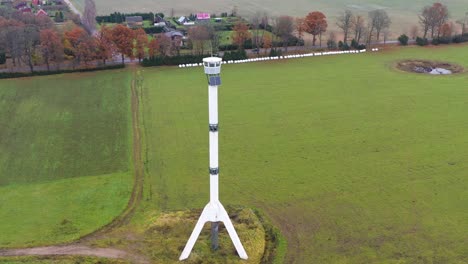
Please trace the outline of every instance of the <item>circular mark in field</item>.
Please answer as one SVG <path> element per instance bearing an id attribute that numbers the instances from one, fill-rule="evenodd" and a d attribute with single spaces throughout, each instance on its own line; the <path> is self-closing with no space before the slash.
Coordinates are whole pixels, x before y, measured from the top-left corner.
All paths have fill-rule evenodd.
<path id="1" fill-rule="evenodd" d="M 423 60 L 405 60 L 397 63 L 397 68 L 404 71 L 423 74 L 440 75 L 446 75 L 459 73 L 464 71 L 462 66 L 453 63 L 433 61 Z"/>

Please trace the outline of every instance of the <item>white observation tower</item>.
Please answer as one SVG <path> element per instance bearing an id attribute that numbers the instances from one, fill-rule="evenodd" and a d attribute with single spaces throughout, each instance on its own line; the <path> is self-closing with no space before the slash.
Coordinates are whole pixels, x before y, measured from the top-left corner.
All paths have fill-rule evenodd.
<path id="1" fill-rule="evenodd" d="M 184 260 L 188 258 L 206 222 L 212 222 L 211 232 L 212 247 L 215 251 L 218 247 L 218 232 L 219 222 L 223 222 L 226 228 L 240 258 L 245 259 L 249 258 L 243 246 L 225 209 L 219 200 L 218 181 L 219 174 L 218 155 L 218 101 L 217 97 L 218 91 L 218 87 L 221 83 L 220 75 L 221 65 L 221 58 L 213 57 L 203 59 L 204 71 L 207 76 L 208 82 L 209 106 L 209 151 L 210 165 L 209 169 L 210 177 L 210 201 L 205 207 L 186 245 L 179 259 Z"/>

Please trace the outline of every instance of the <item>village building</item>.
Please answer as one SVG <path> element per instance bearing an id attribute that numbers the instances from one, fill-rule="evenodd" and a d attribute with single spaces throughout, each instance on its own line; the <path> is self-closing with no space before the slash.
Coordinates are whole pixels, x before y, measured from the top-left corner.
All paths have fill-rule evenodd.
<path id="1" fill-rule="evenodd" d="M 196 18 L 197 16 L 197 20 L 209 20 L 211 17 L 209 13 L 197 13 Z"/>
<path id="2" fill-rule="evenodd" d="M 36 16 L 48 16 L 48 13 L 42 9 L 40 9 L 36 14 Z"/>
<path id="3" fill-rule="evenodd" d="M 125 17 L 125 22 L 127 26 L 127 27 L 131 28 L 135 28 L 142 27 L 143 25 L 143 20 L 142 16 L 128 16 L 130 17 Z"/>

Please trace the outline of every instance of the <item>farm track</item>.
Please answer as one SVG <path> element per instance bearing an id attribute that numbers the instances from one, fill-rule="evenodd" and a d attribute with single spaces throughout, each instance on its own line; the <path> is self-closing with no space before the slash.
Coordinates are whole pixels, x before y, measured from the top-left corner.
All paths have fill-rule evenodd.
<path id="1" fill-rule="evenodd" d="M 149 263 L 144 257 L 134 255 L 124 251 L 112 248 L 94 248 L 84 245 L 87 243 L 102 237 L 109 233 L 113 230 L 129 223 L 143 195 L 144 174 L 141 150 L 141 137 L 139 111 L 139 96 L 135 82 L 135 78 L 132 78 L 131 87 L 131 109 L 132 115 L 133 147 L 134 179 L 134 184 L 130 199 L 125 210 L 110 223 L 91 233 L 82 237 L 75 242 L 51 246 L 37 247 L 17 249 L 0 249 L 0 256 L 48 256 L 69 255 L 90 256 L 114 259 L 128 259 L 135 263 Z"/>

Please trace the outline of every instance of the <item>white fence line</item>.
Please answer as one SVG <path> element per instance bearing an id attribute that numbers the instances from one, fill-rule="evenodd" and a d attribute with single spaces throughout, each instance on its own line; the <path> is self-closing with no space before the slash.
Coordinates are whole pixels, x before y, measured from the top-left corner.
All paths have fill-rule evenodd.
<path id="1" fill-rule="evenodd" d="M 278 60 L 300 58 L 318 56 L 338 55 L 347 54 L 359 54 L 368 52 L 364 49 L 365 50 L 357 50 L 339 51 L 335 51 L 321 52 L 302 54 L 290 55 L 271 57 L 263 57 L 255 58 L 240 60 L 236 60 L 222 61 L 221 64 L 237 64 L 255 62 L 261 61 Z M 190 64 L 179 64 L 178 68 L 201 67 L 204 65 L 201 63 L 194 63 Z M 374 48 L 369 51 L 374 52 L 378 52 L 379 50 L 378 48 Z"/>

